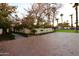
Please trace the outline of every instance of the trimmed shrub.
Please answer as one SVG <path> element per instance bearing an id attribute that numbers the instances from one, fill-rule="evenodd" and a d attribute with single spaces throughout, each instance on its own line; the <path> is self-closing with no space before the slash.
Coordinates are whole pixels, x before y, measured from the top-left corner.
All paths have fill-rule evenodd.
<path id="1" fill-rule="evenodd" d="M 44 30 L 39 30 L 42 31 Z"/>
<path id="2" fill-rule="evenodd" d="M 32 29 L 31 32 L 31 34 L 35 34 L 36 30 L 34 29 Z"/>

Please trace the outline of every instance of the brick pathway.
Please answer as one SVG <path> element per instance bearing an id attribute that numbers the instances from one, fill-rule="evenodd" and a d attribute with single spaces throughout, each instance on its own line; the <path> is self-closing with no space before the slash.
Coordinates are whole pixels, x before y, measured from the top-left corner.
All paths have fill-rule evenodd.
<path id="1" fill-rule="evenodd" d="M 47 34 L 38 36 L 26 37 L 28 38 L 24 37 L 21 36 L 17 35 L 15 36 L 17 36 L 16 39 L 17 40 L 13 40 L 0 42 L 0 55 L 5 55 L 20 56 L 64 56 L 62 55 L 66 56 L 70 56 L 75 55 L 73 56 L 78 55 L 79 57 L 79 33 L 49 33 L 51 34 Z"/>

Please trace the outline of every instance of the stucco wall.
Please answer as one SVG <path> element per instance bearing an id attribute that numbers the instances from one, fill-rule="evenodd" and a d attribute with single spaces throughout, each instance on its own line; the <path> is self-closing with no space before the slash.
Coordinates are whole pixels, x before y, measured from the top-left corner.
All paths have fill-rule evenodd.
<path id="1" fill-rule="evenodd" d="M 37 29 L 34 29 L 38 31 L 34 34 L 36 34 L 44 33 L 51 32 L 54 30 L 52 28 L 41 28 Z"/>
<path id="2" fill-rule="evenodd" d="M 2 34 L 2 29 L 0 29 L 0 34 Z"/>
<path id="3" fill-rule="evenodd" d="M 52 32 L 54 30 L 51 28 L 37 28 L 35 29 L 36 31 L 35 35 L 36 34 L 45 33 Z M 30 32 L 31 34 L 31 30 L 30 30 L 26 28 L 22 29 L 24 30 L 18 31 L 20 32 L 29 34 Z"/>

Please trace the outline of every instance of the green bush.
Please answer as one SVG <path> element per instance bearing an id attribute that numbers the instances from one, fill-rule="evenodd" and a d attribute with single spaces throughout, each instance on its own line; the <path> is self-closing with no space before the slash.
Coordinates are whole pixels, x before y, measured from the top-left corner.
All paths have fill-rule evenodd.
<path id="1" fill-rule="evenodd" d="M 42 31 L 44 30 L 39 30 Z"/>
<path id="2" fill-rule="evenodd" d="M 34 29 L 31 30 L 32 34 L 35 34 L 36 30 Z"/>
<path id="3" fill-rule="evenodd" d="M 5 35 L 0 35 L 0 41 L 8 40 L 12 40 L 16 38 L 15 37 L 13 34 L 9 34 Z"/>
<path id="4" fill-rule="evenodd" d="M 7 36 L 11 39 L 15 39 L 15 35 L 11 34 L 10 34 Z"/>

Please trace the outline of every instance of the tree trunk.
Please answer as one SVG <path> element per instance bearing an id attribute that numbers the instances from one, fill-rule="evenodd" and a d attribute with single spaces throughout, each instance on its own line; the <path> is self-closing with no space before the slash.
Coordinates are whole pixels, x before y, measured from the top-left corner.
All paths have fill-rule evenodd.
<path id="1" fill-rule="evenodd" d="M 7 34 L 7 29 L 6 28 L 2 28 L 2 34 L 5 35 Z"/>
<path id="2" fill-rule="evenodd" d="M 73 15 L 71 15 L 71 28 L 73 28 Z"/>
<path id="3" fill-rule="evenodd" d="M 78 6 L 76 6 L 76 32 L 78 32 Z"/>
<path id="4" fill-rule="evenodd" d="M 58 25 L 58 19 L 57 21 L 57 27 Z"/>
<path id="5" fill-rule="evenodd" d="M 54 27 L 54 22 L 55 14 L 53 11 L 53 19 L 52 23 L 53 21 L 53 25 Z"/>
<path id="6" fill-rule="evenodd" d="M 61 22 L 63 25 L 63 16 L 61 16 Z"/>
<path id="7" fill-rule="evenodd" d="M 11 28 L 9 28 L 9 35 L 12 31 Z"/>

